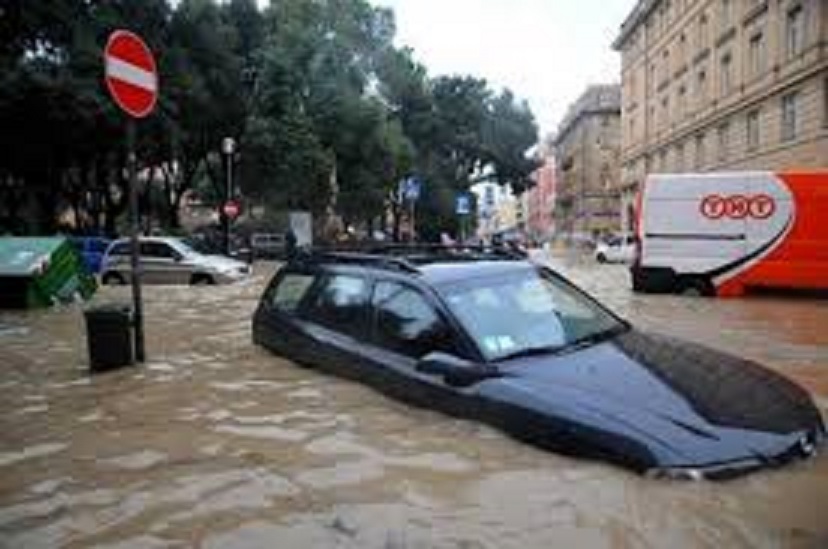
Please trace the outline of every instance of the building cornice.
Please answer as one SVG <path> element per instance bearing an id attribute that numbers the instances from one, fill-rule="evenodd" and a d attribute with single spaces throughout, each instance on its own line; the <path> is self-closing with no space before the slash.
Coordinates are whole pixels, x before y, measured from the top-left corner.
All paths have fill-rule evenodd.
<path id="1" fill-rule="evenodd" d="M 626 41 L 629 37 L 642 23 L 646 18 L 662 0 L 639 0 L 637 4 L 626 18 L 622 24 L 620 30 L 618 37 L 614 40 L 611 46 L 615 51 L 621 51 Z"/>

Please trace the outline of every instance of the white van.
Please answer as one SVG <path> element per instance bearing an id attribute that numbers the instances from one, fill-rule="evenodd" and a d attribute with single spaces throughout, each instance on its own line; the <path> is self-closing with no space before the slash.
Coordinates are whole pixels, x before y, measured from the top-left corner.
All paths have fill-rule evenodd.
<path id="1" fill-rule="evenodd" d="M 633 290 L 648 292 L 676 292 L 706 295 L 737 296 L 752 288 L 781 288 L 803 290 L 824 290 L 828 285 L 828 171 L 804 172 L 738 172 L 671 174 L 657 174 L 649 176 L 639 192 L 637 218 L 638 247 L 632 270 Z"/>

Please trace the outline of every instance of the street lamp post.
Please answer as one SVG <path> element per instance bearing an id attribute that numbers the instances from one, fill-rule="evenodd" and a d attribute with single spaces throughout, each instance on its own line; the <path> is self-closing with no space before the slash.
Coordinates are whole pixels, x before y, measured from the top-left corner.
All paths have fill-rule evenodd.
<path id="1" fill-rule="evenodd" d="M 221 212 L 221 217 L 223 222 L 224 252 L 228 257 L 231 253 L 230 235 L 231 229 L 231 219 L 224 210 L 224 206 L 232 200 L 233 196 L 232 178 L 233 162 L 233 156 L 235 152 L 236 144 L 235 140 L 230 137 L 225 137 L 222 141 L 222 152 L 225 157 L 226 167 L 226 177 L 225 194 Z"/>

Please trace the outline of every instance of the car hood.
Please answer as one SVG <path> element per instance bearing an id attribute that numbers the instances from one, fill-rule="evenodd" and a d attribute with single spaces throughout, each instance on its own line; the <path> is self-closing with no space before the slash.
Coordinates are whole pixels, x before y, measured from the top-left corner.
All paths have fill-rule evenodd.
<path id="1" fill-rule="evenodd" d="M 754 363 L 698 345 L 662 336 L 632 330 L 610 341 L 568 354 L 530 357 L 506 362 L 502 366 L 507 375 L 480 390 L 500 394 L 510 400 L 517 398 L 546 415 L 569 418 L 595 432 L 612 433 L 648 446 L 656 465 L 667 466 L 698 466 L 744 460 L 768 462 L 781 459 L 804 443 L 804 436 L 812 443 L 824 436 L 824 429 L 820 415 L 807 392 L 787 379 Z"/>

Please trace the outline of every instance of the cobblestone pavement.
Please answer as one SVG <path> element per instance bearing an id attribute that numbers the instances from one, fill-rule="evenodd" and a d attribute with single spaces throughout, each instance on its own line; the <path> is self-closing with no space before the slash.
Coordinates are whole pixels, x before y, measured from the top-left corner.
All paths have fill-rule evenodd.
<path id="1" fill-rule="evenodd" d="M 828 456 L 724 483 L 651 481 L 608 465 L 560 456 L 529 447 L 475 422 L 458 420 L 390 400 L 365 387 L 300 368 L 251 345 L 249 327 L 251 312 L 274 266 L 261 263 L 251 281 L 233 286 L 196 288 L 145 287 L 148 364 L 92 377 L 88 375 L 82 310 L 78 307 L 0 314 L 0 547 L 383 547 L 511 548 L 552 547 L 828 547 Z M 780 299 L 713 300 L 631 295 L 625 268 L 557 258 L 551 263 L 627 318 L 648 329 L 678 335 L 758 360 L 806 385 L 828 412 L 828 301 Z M 102 288 L 93 303 L 129 301 L 129 288 Z"/>

